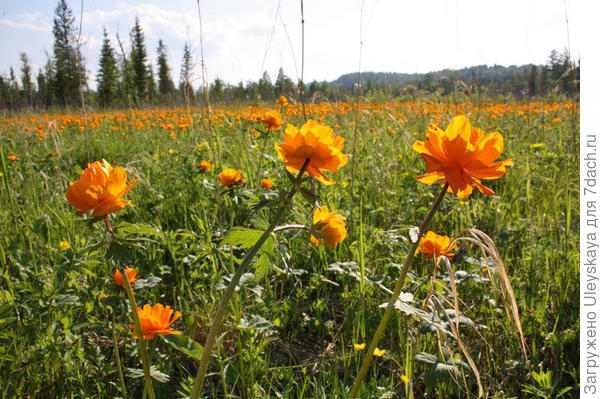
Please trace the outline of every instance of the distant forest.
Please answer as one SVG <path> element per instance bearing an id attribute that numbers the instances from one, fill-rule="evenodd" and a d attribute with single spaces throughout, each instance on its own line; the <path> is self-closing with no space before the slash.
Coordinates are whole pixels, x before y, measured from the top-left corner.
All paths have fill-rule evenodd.
<path id="1" fill-rule="evenodd" d="M 214 103 L 273 101 L 281 95 L 296 99 L 303 95 L 307 101 L 333 101 L 359 95 L 369 98 L 386 97 L 413 97 L 422 95 L 451 96 L 460 93 L 491 98 L 510 95 L 518 99 L 555 94 L 574 96 L 579 94 L 579 62 L 574 62 L 567 52 L 551 51 L 546 65 L 500 66 L 476 66 L 455 70 L 447 69 L 435 72 L 412 74 L 389 72 L 367 72 L 346 74 L 331 82 L 296 83 L 280 69 L 274 82 L 265 71 L 260 80 L 230 85 L 217 78 L 205 87 L 193 89 L 194 71 L 199 70 L 192 57 L 189 43 L 185 43 L 178 85 L 173 81 L 167 59 L 167 46 L 162 40 L 158 41 L 156 67 L 149 59 L 143 31 L 137 18 L 130 32 L 131 48 L 127 52 L 117 33 L 115 46 L 105 28 L 99 63 L 95 90 L 88 86 L 88 74 L 78 46 L 74 17 L 65 0 L 58 0 L 53 23 L 53 52 L 34 78 L 27 53 L 20 53 L 19 78 L 12 67 L 6 72 L 0 74 L 0 109 L 16 110 L 25 108 L 40 109 L 75 107 L 83 102 L 92 109 L 159 106 L 173 106 L 202 103 L 206 98 L 204 91 L 208 88 L 210 101 Z"/>

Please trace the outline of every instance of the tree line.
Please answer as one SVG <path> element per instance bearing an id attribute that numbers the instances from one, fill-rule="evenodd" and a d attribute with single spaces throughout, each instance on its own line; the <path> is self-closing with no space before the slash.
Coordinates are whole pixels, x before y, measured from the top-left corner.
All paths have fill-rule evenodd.
<path id="1" fill-rule="evenodd" d="M 172 81 L 166 44 L 159 38 L 157 50 L 156 75 L 149 59 L 143 31 L 138 18 L 130 32 L 131 47 L 126 50 L 118 34 L 114 44 L 104 28 L 95 89 L 88 88 L 88 76 L 80 49 L 74 17 L 66 1 L 59 0 L 55 10 L 52 33 L 54 38 L 53 52 L 35 78 L 27 54 L 20 53 L 20 80 L 11 66 L 7 74 L 0 74 L 0 109 L 43 108 L 79 106 L 83 100 L 88 105 L 101 108 L 191 104 L 204 100 L 204 88 L 193 89 L 194 64 L 189 43 L 185 42 L 180 69 L 180 78 L 178 86 Z M 444 96 L 453 95 L 458 91 L 487 96 L 511 94 L 518 98 L 541 96 L 553 93 L 571 96 L 579 94 L 579 64 L 572 61 L 567 51 L 561 54 L 555 50 L 550 54 L 546 65 L 471 67 L 456 71 L 448 70 L 423 74 L 377 73 L 372 72 L 347 74 L 332 82 L 314 81 L 307 85 L 295 83 L 280 69 L 274 83 L 266 71 L 258 81 L 229 85 L 217 77 L 208 87 L 211 101 L 218 102 L 259 101 L 272 101 L 282 95 L 294 98 L 304 95 L 309 101 L 323 99 L 331 100 L 344 99 L 356 94 L 375 97 L 381 95 L 394 96 L 430 94 Z"/>

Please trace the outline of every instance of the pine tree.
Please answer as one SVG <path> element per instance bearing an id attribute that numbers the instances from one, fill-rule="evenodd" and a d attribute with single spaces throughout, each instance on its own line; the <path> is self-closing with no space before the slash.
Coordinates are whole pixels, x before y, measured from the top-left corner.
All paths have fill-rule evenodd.
<path id="1" fill-rule="evenodd" d="M 193 95 L 193 88 L 191 84 L 192 74 L 192 60 L 190 48 L 188 43 L 186 40 L 184 47 L 183 59 L 182 62 L 180 76 L 180 90 L 186 102 L 190 102 L 190 96 Z"/>
<path id="2" fill-rule="evenodd" d="M 537 73 L 537 69 L 535 65 L 532 65 L 531 68 L 529 75 L 528 82 L 528 95 L 530 98 L 536 95 L 537 94 L 536 85 Z"/>
<path id="3" fill-rule="evenodd" d="M 21 83 L 23 92 L 23 96 L 27 104 L 31 107 L 33 104 L 33 84 L 31 74 L 31 68 L 29 64 L 29 60 L 25 52 L 20 53 L 21 67 Z"/>
<path id="4" fill-rule="evenodd" d="M 99 67 L 96 79 L 98 84 L 97 88 L 99 105 L 103 106 L 111 105 L 115 101 L 118 89 L 116 58 L 107 33 L 104 27 L 103 34 L 103 43 L 99 63 Z"/>
<path id="5" fill-rule="evenodd" d="M 294 85 L 291 79 L 285 75 L 282 68 L 280 67 L 276 81 L 275 87 L 277 96 L 285 95 L 289 95 L 293 90 Z"/>
<path id="6" fill-rule="evenodd" d="M 146 99 L 148 85 L 147 56 L 144 40 L 144 35 L 138 19 L 136 16 L 135 24 L 130 34 L 132 43 L 131 58 L 131 65 L 133 76 L 133 82 L 138 100 L 142 100 Z"/>
<path id="7" fill-rule="evenodd" d="M 158 68 L 158 90 L 161 97 L 168 97 L 173 93 L 174 89 L 174 84 L 171 78 L 170 73 L 170 69 L 168 65 L 167 56 L 167 52 L 166 47 L 161 39 L 159 39 L 157 52 L 158 56 L 157 60 Z"/>
<path id="8" fill-rule="evenodd" d="M 54 95 L 60 105 L 72 104 L 77 102 L 79 98 L 79 87 L 80 81 L 84 86 L 86 81 L 82 58 L 76 46 L 76 40 L 74 24 L 74 17 L 65 0 L 59 0 L 55 13 L 53 30 L 54 40 L 53 51 L 54 49 L 53 60 L 52 86 Z"/>
<path id="9" fill-rule="evenodd" d="M 151 63 L 149 63 L 147 67 L 147 93 L 149 100 L 151 100 L 155 98 L 157 92 L 157 88 L 155 79 L 154 74 L 153 67 Z"/>

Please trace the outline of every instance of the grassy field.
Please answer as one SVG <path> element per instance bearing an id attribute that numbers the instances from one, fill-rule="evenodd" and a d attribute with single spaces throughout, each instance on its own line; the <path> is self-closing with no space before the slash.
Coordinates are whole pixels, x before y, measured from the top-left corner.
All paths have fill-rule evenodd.
<path id="1" fill-rule="evenodd" d="M 472 371 L 442 309 L 452 309 L 451 281 L 443 262 L 432 285 L 433 261 L 417 256 L 403 291 L 413 295 L 412 307 L 395 312 L 378 347 L 386 352 L 373 360 L 359 397 L 477 397 L 477 373 L 487 398 L 555 397 L 572 386 L 562 397 L 577 397 L 579 369 L 579 223 L 579 105 L 564 99 L 527 103 L 368 102 L 306 104 L 306 115 L 331 127 L 346 140 L 342 151 L 349 154 L 348 164 L 330 176 L 337 184 L 328 186 L 313 182 L 321 204 L 344 215 L 348 237 L 334 248 L 313 245 L 306 230 L 286 230 L 273 235 L 252 273 L 246 274 L 231 303 L 202 391 L 203 397 L 346 398 L 366 352 L 354 346 L 369 342 L 384 312 L 378 306 L 388 300 L 410 244 L 409 229 L 420 223 L 441 187 L 422 184 L 414 178 L 426 172 L 425 162 L 410 148 L 415 140 L 423 140 L 430 122 L 445 128 L 454 115 L 466 114 L 473 126 L 502 133 L 506 147 L 500 159 L 513 158 L 514 164 L 501 179 L 484 182 L 498 194 L 486 197 L 477 191 L 464 200 L 447 194 L 429 227 L 433 231 L 453 237 L 466 236 L 465 229 L 474 227 L 488 234 L 496 244 L 514 290 L 527 347 L 529 367 L 519 345 L 519 336 L 505 308 L 495 264 L 486 261 L 476 246 L 460 240 L 460 254 L 452 263 L 462 311 L 460 339 L 479 371 Z M 290 183 L 273 145 L 282 142 L 284 129 L 268 132 L 254 119 L 269 109 L 280 111 L 277 103 L 257 107 L 216 107 L 208 121 L 203 108 L 143 110 L 90 114 L 10 115 L 0 120 L 0 381 L 4 398 L 124 397 L 116 353 L 122 366 L 127 397 L 142 397 L 144 380 L 126 297 L 111 277 L 116 267 L 135 266 L 144 280 L 135 291 L 138 304 L 161 302 L 184 314 L 172 327 L 185 333 L 177 339 L 159 336 L 147 342 L 157 398 L 188 396 L 197 368 L 197 360 L 218 302 L 250 240 L 267 227 Z M 105 224 L 77 214 L 65 197 L 70 182 L 76 181 L 87 163 L 103 159 L 126 168 L 128 180 L 139 179 L 126 198 L 133 204 L 110 216 L 118 241 L 105 245 Z M 312 205 L 298 194 L 281 224 L 311 225 Z M 241 170 L 247 183 L 225 189 L 216 176 L 227 167 Z M 299 127 L 304 123 L 301 104 L 283 107 L 284 120 Z M 416 314 L 432 286 L 436 307 Z M 206 173 L 196 166 L 204 159 L 214 164 Z M 263 177 L 274 181 L 271 191 L 260 186 Z"/>

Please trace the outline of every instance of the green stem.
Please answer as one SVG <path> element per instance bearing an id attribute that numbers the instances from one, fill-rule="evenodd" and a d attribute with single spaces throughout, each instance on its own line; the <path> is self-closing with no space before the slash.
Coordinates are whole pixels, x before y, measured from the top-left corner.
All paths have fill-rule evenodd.
<path id="1" fill-rule="evenodd" d="M 220 302 L 216 312 L 205 343 L 196 378 L 190 395 L 190 399 L 198 399 L 200 392 L 206 373 L 210 356 L 216 341 L 216 337 L 223 322 L 223 318 L 227 312 L 227 305 L 233 294 L 241 277 L 246 271 L 255 255 L 276 227 L 291 203 L 292 198 L 296 192 L 299 186 L 301 178 L 309 164 L 311 158 L 307 158 L 299 172 L 293 185 L 275 217 L 269 226 L 254 245 L 249 250 L 243 258 L 241 264 L 231 280 Z"/>
<path id="2" fill-rule="evenodd" d="M 155 399 L 150 372 L 150 366 L 146 351 L 146 349 L 143 335 L 143 331 L 137 310 L 137 306 L 129 279 L 125 271 L 123 271 L 122 274 L 126 292 L 129 300 L 132 311 L 138 343 L 140 353 L 145 376 L 145 388 L 147 391 L 150 399 Z"/>
<path id="3" fill-rule="evenodd" d="M 126 389 L 122 368 L 119 352 L 115 324 L 114 317 L 114 313 L 112 316 L 112 333 L 114 348 L 114 350 L 119 377 L 122 390 L 123 398 L 125 399 L 127 398 Z"/>
<path id="4" fill-rule="evenodd" d="M 419 227 L 417 239 L 413 243 L 408 253 L 401 271 L 399 279 L 396 282 L 392 296 L 388 303 L 384 314 L 372 339 L 358 375 L 351 392 L 350 399 L 356 399 L 361 384 L 368 370 L 374 351 L 382 337 L 387 324 L 392 314 L 394 308 L 393 304 L 399 296 L 403 287 L 407 273 L 411 266 L 421 238 L 431 219 L 439 207 L 445 194 L 450 184 L 446 183 L 439 194 L 425 218 Z"/>

